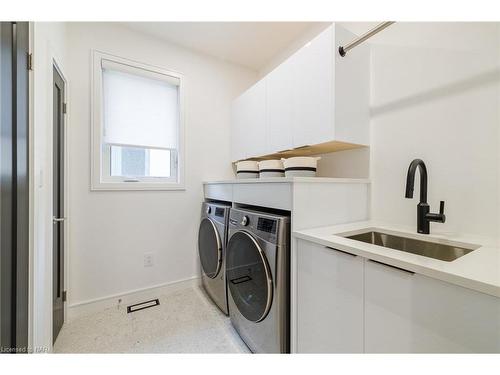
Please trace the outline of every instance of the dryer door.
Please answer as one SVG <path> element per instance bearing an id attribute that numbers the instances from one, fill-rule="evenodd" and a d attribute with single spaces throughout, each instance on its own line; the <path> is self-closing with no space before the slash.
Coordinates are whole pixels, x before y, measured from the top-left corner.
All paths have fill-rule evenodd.
<path id="1" fill-rule="evenodd" d="M 199 254 L 202 270 L 209 278 L 215 278 L 220 271 L 222 264 L 222 244 L 220 236 L 215 224 L 210 218 L 204 218 L 200 223 L 198 239 L 198 246 Z"/>
<path id="2" fill-rule="evenodd" d="M 248 233 L 244 231 L 238 231 L 231 238 L 227 246 L 226 261 L 226 276 L 228 285 L 232 298 L 241 314 L 247 319 L 254 322 L 258 322 L 264 319 L 269 311 L 272 301 L 273 284 L 270 269 L 265 254 L 255 239 Z"/>

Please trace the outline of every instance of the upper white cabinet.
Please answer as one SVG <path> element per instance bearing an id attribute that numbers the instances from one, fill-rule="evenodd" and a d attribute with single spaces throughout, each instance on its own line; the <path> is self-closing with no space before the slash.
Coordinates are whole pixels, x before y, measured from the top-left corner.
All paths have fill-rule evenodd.
<path id="1" fill-rule="evenodd" d="M 291 58 L 294 62 L 295 69 L 291 78 L 294 82 L 292 93 L 294 113 L 292 124 L 293 144 L 294 148 L 330 141 L 334 139 L 333 114 L 334 104 L 333 100 L 334 88 L 333 82 L 334 66 L 332 55 L 334 44 L 334 27 L 327 30 L 308 43 Z M 270 128 L 274 125 L 269 123 Z"/>
<path id="2" fill-rule="evenodd" d="M 333 57 L 335 67 L 334 72 L 334 106 L 333 110 L 334 122 L 334 126 L 333 130 L 335 139 L 345 142 L 367 145 L 370 143 L 369 129 L 370 107 L 369 109 L 370 95 L 370 50 L 368 44 L 362 44 L 347 53 L 346 57 L 341 57 L 338 51 L 338 47 L 355 38 L 355 35 L 340 27 L 336 27 L 334 32 L 335 38 L 335 43 Z"/>
<path id="3" fill-rule="evenodd" d="M 239 97 L 233 101 L 232 114 L 232 135 L 231 139 L 232 155 L 233 160 L 239 160 L 253 157 L 265 154 L 267 149 L 266 110 L 266 81 L 260 81 Z"/>
<path id="4" fill-rule="evenodd" d="M 342 58 L 338 53 L 338 46 L 350 41 L 355 35 L 336 25 L 331 25 L 261 80 L 249 90 L 236 99 L 233 104 L 233 160 L 265 155 L 305 146 L 321 144 L 334 141 L 362 145 L 369 145 L 369 47 L 365 44 L 358 47 Z M 265 134 L 266 143 L 256 141 L 256 128 Z M 256 95 L 261 95 L 261 99 L 257 100 Z M 255 114 L 249 109 L 258 110 Z M 264 121 L 257 125 L 256 121 Z"/>
<path id="5" fill-rule="evenodd" d="M 293 79 L 295 68 L 295 60 L 291 58 L 285 62 L 269 74 L 265 79 L 267 90 L 267 127 L 268 141 L 266 153 L 269 154 L 274 152 L 292 148 L 293 143 L 292 132 L 290 127 L 294 119 L 293 96 L 293 91 L 295 84 Z"/>

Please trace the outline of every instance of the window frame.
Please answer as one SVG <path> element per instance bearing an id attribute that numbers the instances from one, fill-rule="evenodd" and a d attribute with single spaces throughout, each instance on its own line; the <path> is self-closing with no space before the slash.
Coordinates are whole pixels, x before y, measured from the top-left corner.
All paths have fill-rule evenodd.
<path id="1" fill-rule="evenodd" d="M 184 94 L 184 76 L 180 73 L 102 52 L 92 49 L 91 58 L 92 72 L 91 91 L 91 190 L 95 191 L 106 190 L 185 190 L 184 172 L 185 168 L 184 159 L 185 105 Z M 103 75 L 102 60 L 108 60 L 115 63 L 127 65 L 129 67 L 172 77 L 179 80 L 179 111 L 178 148 L 172 153 L 171 170 L 177 175 L 174 177 L 131 177 L 111 176 L 110 163 L 111 145 L 103 143 L 103 131 L 104 127 L 103 114 L 103 90 L 102 79 Z M 141 147 L 132 145 L 114 145 L 129 147 Z M 151 149 L 146 147 L 140 148 Z"/>

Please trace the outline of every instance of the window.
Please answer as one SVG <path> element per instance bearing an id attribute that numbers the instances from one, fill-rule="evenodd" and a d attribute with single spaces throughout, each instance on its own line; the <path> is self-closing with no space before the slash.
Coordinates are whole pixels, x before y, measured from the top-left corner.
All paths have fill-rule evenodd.
<path id="1" fill-rule="evenodd" d="M 183 188 L 183 110 L 181 88 L 181 75 L 155 67 L 94 51 L 93 56 L 93 72 L 92 183 L 92 190 L 162 190 Z"/>

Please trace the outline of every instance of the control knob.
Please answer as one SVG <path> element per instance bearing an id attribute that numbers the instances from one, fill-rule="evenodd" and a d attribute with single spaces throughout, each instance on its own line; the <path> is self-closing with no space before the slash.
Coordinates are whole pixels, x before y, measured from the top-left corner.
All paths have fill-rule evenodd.
<path id="1" fill-rule="evenodd" d="M 249 224 L 249 220 L 248 216 L 243 216 L 242 220 L 241 221 L 241 225 L 243 226 L 247 226 Z"/>

